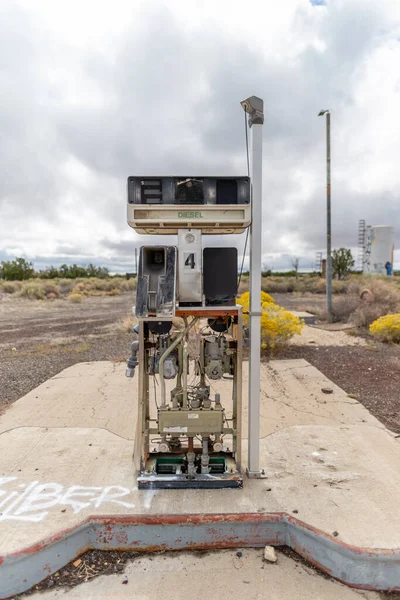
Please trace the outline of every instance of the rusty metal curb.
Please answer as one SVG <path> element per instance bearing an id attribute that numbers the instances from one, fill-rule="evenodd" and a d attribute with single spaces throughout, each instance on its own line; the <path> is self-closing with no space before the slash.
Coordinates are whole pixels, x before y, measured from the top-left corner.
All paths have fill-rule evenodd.
<path id="1" fill-rule="evenodd" d="M 351 546 L 285 513 L 243 513 L 245 514 L 128 516 L 111 517 L 103 516 L 89 518 L 76 527 L 64 530 L 16 553 L 0 556 L 0 600 L 27 590 L 50 574 L 55 572 L 74 558 L 89 549 L 132 550 L 143 552 L 246 547 L 262 547 L 266 545 L 286 545 L 326 573 L 352 587 L 370 590 L 400 590 L 400 550 L 370 549 Z"/>

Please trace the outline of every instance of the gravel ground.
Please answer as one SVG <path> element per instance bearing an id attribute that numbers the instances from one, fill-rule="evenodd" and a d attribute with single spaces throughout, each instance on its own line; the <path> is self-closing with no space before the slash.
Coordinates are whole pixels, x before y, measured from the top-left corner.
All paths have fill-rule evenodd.
<path id="1" fill-rule="evenodd" d="M 103 297 L 87 298 L 83 304 L 74 305 L 65 301 L 39 302 L 17 299 L 0 294 L 0 410 L 46 380 L 69 366 L 81 362 L 104 360 L 123 361 L 127 358 L 132 337 L 128 326 L 133 300 L 131 293 L 115 297 Z M 400 347 L 375 343 L 359 337 L 351 337 L 345 332 L 328 331 L 307 327 L 303 337 L 299 337 L 286 349 L 274 358 L 303 358 L 307 360 L 348 393 L 352 394 L 391 430 L 400 433 Z M 62 586 L 71 587 L 101 574 L 123 572 L 126 563 L 136 557 L 135 553 L 102 552 L 94 550 L 86 553 L 68 565 L 33 588 L 31 592 Z M 279 294 L 278 302 L 293 310 L 304 310 L 310 298 L 301 298 L 291 295 Z M 400 595 L 387 595 L 394 600 Z M 325 298 L 318 297 L 318 302 L 323 303 Z"/>
<path id="2" fill-rule="evenodd" d="M 79 362 L 104 360 L 123 361 L 127 358 L 132 337 L 123 321 L 129 318 L 133 301 L 132 293 L 114 297 L 92 297 L 77 306 L 66 301 L 38 302 L 14 298 L 0 293 L 0 408 L 14 401 L 62 370 Z M 328 331 L 306 326 L 303 336 L 296 336 L 294 343 L 274 358 L 303 358 L 307 360 L 348 393 L 352 394 L 390 429 L 400 434 L 400 347 L 372 342 L 363 338 L 349 336 L 345 331 Z M 284 306 L 300 310 L 305 299 L 296 295 L 280 294 L 278 300 Z"/>
<path id="3" fill-rule="evenodd" d="M 308 361 L 349 394 L 354 394 L 355 398 L 392 431 L 400 434 L 400 346 L 375 343 L 361 346 L 324 346 L 316 347 L 292 345 L 280 353 L 278 358 L 302 358 Z"/>
<path id="4" fill-rule="evenodd" d="M 66 301 L 41 302 L 17 299 L 0 294 L 0 410 L 64 369 L 77 363 L 102 360 L 123 361 L 128 357 L 130 343 L 133 338 L 128 326 L 131 319 L 133 299 L 131 293 L 113 297 L 89 297 L 81 304 L 72 304 Z"/>
<path id="5" fill-rule="evenodd" d="M 131 334 L 116 332 L 115 334 L 88 336 L 69 340 L 67 344 L 49 344 L 48 346 L 30 349 L 25 346 L 16 352 L 10 351 L 0 351 L 0 409 L 21 397 L 48 379 L 52 377 L 64 369 L 77 363 L 106 360 L 118 362 L 125 361 L 129 355 L 129 345 L 133 338 Z"/>

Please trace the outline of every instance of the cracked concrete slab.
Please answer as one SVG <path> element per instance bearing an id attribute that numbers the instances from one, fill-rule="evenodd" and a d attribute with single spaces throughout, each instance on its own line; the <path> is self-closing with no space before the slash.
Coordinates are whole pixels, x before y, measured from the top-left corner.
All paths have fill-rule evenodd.
<path id="1" fill-rule="evenodd" d="M 0 418 L 0 433 L 16 427 L 94 427 L 103 428 L 126 439 L 134 439 L 137 411 L 137 379 L 125 378 L 125 364 L 101 361 L 89 363 L 81 363 L 68 368 L 36 388 L 10 406 Z M 355 424 L 364 423 L 381 428 L 385 427 L 358 402 L 349 396 L 304 359 L 292 360 L 277 360 L 262 364 L 261 373 L 261 437 L 266 436 L 284 427 L 296 425 L 327 424 Z M 230 381 L 223 380 L 213 382 L 213 389 L 220 393 L 225 406 L 230 407 Z M 247 362 L 243 369 L 243 432 L 247 432 Z M 328 395 L 320 391 L 325 387 L 332 388 L 332 393 Z M 167 390 L 173 387 L 173 382 L 167 382 Z"/>
<path id="2" fill-rule="evenodd" d="M 137 381 L 124 378 L 124 365 L 103 362 L 74 365 L 40 386 L 12 405 L 0 419 L 0 514 L 1 528 L 0 557 L 19 551 L 59 532 L 78 525 L 92 516 L 151 515 L 245 513 L 286 513 L 336 538 L 339 542 L 369 549 L 397 549 L 399 545 L 396 527 L 400 486 L 400 442 L 361 405 L 304 360 L 282 360 L 263 364 L 261 371 L 261 466 L 265 467 L 268 477 L 264 480 L 244 480 L 244 490 L 174 490 L 138 491 L 132 462 L 137 400 Z M 221 392 L 223 402 L 229 406 L 227 395 L 228 381 L 213 382 L 215 390 Z M 244 393 L 244 422 L 243 433 L 247 433 L 247 401 Z M 247 368 L 244 368 L 244 386 L 246 391 Z M 328 387 L 333 393 L 326 394 L 321 390 Z M 246 443 L 244 443 L 244 464 L 246 464 Z"/>
<path id="3" fill-rule="evenodd" d="M 123 364 L 104 361 L 81 363 L 68 368 L 45 382 L 11 405 L 4 414 L 0 416 L 0 433 L 12 428 L 24 426 L 69 427 L 93 427 L 104 428 L 126 439 L 132 439 L 134 435 L 137 409 L 136 383 L 124 376 L 125 369 Z"/>

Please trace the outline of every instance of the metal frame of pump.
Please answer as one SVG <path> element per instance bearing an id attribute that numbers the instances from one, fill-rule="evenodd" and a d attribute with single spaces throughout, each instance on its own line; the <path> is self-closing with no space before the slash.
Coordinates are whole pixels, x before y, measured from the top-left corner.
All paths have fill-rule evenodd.
<path id="1" fill-rule="evenodd" d="M 242 487 L 241 467 L 242 337 L 241 307 L 230 307 L 189 307 L 176 311 L 176 316 L 182 316 L 186 325 L 182 331 L 173 327 L 166 333 L 170 321 L 157 318 L 140 319 L 139 332 L 139 393 L 138 422 L 135 453 L 139 488 L 222 487 Z M 211 386 L 224 375 L 231 375 L 232 393 L 231 407 L 224 406 L 219 393 L 214 393 Z M 198 335 L 198 355 L 193 359 L 193 370 L 189 373 L 189 333 L 201 323 L 203 332 Z M 153 377 L 153 386 L 158 386 L 160 400 L 156 405 L 150 391 L 150 381 Z M 217 332 L 204 325 L 204 318 L 209 323 L 218 322 L 218 328 L 223 329 L 226 322 L 227 330 Z M 159 334 L 150 332 L 154 325 L 164 332 Z M 167 391 L 167 382 L 173 382 L 173 387 Z"/>

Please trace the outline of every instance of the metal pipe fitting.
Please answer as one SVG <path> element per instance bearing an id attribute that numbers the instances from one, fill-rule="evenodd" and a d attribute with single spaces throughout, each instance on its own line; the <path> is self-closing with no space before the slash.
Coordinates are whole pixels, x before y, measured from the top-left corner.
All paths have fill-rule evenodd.
<path id="1" fill-rule="evenodd" d="M 165 408 L 166 402 L 166 394 L 164 374 L 164 364 L 165 360 L 169 355 L 177 346 L 184 338 L 192 327 L 197 322 L 198 318 L 195 318 L 178 336 L 165 352 L 161 355 L 159 362 L 159 371 L 161 394 L 161 406 Z"/>

